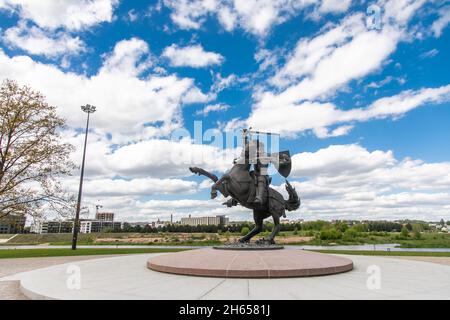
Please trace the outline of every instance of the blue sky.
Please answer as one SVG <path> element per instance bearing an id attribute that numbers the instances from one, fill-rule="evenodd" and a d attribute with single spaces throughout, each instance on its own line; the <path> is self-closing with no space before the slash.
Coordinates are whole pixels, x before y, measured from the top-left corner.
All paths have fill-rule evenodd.
<path id="1" fill-rule="evenodd" d="M 82 145 L 83 114 L 79 110 L 80 104 L 89 103 L 98 106 L 89 140 L 85 203 L 91 209 L 98 203 L 115 212 L 124 220 L 147 221 L 171 216 L 228 214 L 233 219 L 250 219 L 250 213 L 240 208 L 228 209 L 209 199 L 209 183 L 203 178 L 191 176 L 187 169 L 191 165 L 201 166 L 221 174 L 226 170 L 239 150 L 186 141 L 178 142 L 169 140 L 175 131 L 186 129 L 193 135 L 195 121 L 201 121 L 204 129 L 217 129 L 222 133 L 249 127 L 281 133 L 281 148 L 290 150 L 294 160 L 291 180 L 303 200 L 303 207 L 289 217 L 309 219 L 397 219 L 404 218 L 433 220 L 450 217 L 450 147 L 450 58 L 450 1 L 400 0 L 358 1 L 314 0 L 236 1 L 206 0 L 123 1 L 114 0 L 56 1 L 0 0 L 0 79 L 11 78 L 41 91 L 67 120 L 68 128 L 62 132 L 63 138 L 78 147 Z M 64 179 L 65 186 L 75 193 L 77 171 L 73 178 Z M 282 179 L 274 175 L 273 186 L 283 191 Z M 73 155 L 73 161 L 80 163 L 80 148 Z"/>

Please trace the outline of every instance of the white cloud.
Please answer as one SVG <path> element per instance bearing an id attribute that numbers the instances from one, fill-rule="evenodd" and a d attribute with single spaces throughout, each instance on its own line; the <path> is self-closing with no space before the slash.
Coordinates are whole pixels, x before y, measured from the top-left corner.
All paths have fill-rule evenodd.
<path id="1" fill-rule="evenodd" d="M 233 10 L 228 7 L 221 7 L 218 12 L 218 17 L 220 24 L 224 27 L 226 31 L 231 31 L 235 28 L 237 21 L 238 17 L 236 13 L 232 11 Z"/>
<path id="2" fill-rule="evenodd" d="M 374 81 L 365 86 L 365 88 L 370 88 L 377 89 L 382 87 L 394 81 L 398 82 L 398 84 L 402 85 L 406 83 L 406 79 L 402 77 L 400 77 L 386 76 L 383 80 L 376 82 Z"/>
<path id="3" fill-rule="evenodd" d="M 281 87 L 289 84 L 301 77 L 308 76 L 314 76 L 315 71 L 319 68 L 320 64 L 329 59 L 334 55 L 338 48 L 348 46 L 353 38 L 367 31 L 363 14 L 356 14 L 342 19 L 342 24 L 334 27 L 327 31 L 312 38 L 304 38 L 300 39 L 292 53 L 290 53 L 285 64 L 276 74 L 271 80 L 271 83 Z M 351 50 L 345 50 L 348 52 Z"/>
<path id="4" fill-rule="evenodd" d="M 46 95 L 47 101 L 51 104 L 58 106 L 58 112 L 68 120 L 68 125 L 74 127 L 84 126 L 84 115 L 80 110 L 80 106 L 89 103 L 98 107 L 98 111 L 92 118 L 93 124 L 100 132 L 112 134 L 112 142 L 122 143 L 156 135 L 167 134 L 181 122 L 180 109 L 182 103 L 189 103 L 197 101 L 205 102 L 205 95 L 201 96 L 192 79 L 188 78 L 179 78 L 174 75 L 161 76 L 157 74 L 148 74 L 143 78 L 142 73 L 147 73 L 151 63 L 149 48 L 145 41 L 135 38 L 117 43 L 112 53 L 106 55 L 98 73 L 92 76 L 81 75 L 69 72 L 65 73 L 52 65 L 37 62 L 26 56 L 20 56 L 10 57 L 0 50 L 0 79 L 11 78 L 28 85 Z"/>
<path id="5" fill-rule="evenodd" d="M 190 181 L 186 181 L 179 179 L 161 179 L 146 177 L 148 178 L 139 178 L 130 180 L 118 179 L 92 179 L 87 181 L 84 186 L 84 192 L 92 197 L 100 195 L 104 197 L 109 196 L 148 196 L 174 194 L 191 194 L 197 191 L 197 183 Z M 72 184 L 72 186 L 76 186 L 76 184 Z"/>
<path id="6" fill-rule="evenodd" d="M 450 162 L 430 163 L 408 158 L 397 160 L 392 151 L 374 150 L 370 151 L 357 144 L 349 145 L 334 145 L 312 152 L 302 152 L 292 156 L 293 167 L 290 180 L 302 199 L 302 206 L 299 211 L 287 213 L 290 218 L 319 219 L 399 219 L 405 218 L 431 220 L 449 217 L 450 183 Z M 128 181 L 104 179 L 97 182 L 87 182 L 86 193 L 87 203 L 98 201 L 119 214 L 122 219 L 132 221 L 147 221 L 159 218 L 167 219 L 172 214 L 178 219 L 189 214 L 193 216 L 208 216 L 218 214 L 227 214 L 232 220 L 251 219 L 250 213 L 247 209 L 240 207 L 230 209 L 220 204 L 224 201 L 222 197 L 210 201 L 207 192 L 204 200 L 181 199 L 173 200 L 145 200 L 141 195 L 185 193 L 197 192 L 201 189 L 210 187 L 210 180 L 204 180 L 199 184 L 193 182 L 176 179 L 135 178 Z M 124 149 L 122 155 L 129 154 L 128 158 L 115 158 L 114 163 L 124 163 L 135 157 L 136 153 L 129 149 Z M 287 197 L 284 185 L 274 187 Z M 141 149 L 156 149 L 154 144 L 150 147 L 136 146 L 136 150 Z M 159 152 L 155 156 L 151 156 L 146 160 L 161 159 Z M 165 169 L 155 167 L 149 171 Z M 150 170 L 146 168 L 141 173 Z"/>
<path id="7" fill-rule="evenodd" d="M 390 24 L 393 22 L 402 26 L 406 26 L 412 17 L 426 2 L 426 0 L 378 0 L 378 5 L 383 9 L 382 16 L 383 24 Z"/>
<path id="8" fill-rule="evenodd" d="M 202 181 L 199 185 L 199 189 L 207 189 L 211 188 L 212 184 L 213 186 L 213 181 L 209 179 L 206 179 Z"/>
<path id="9" fill-rule="evenodd" d="M 205 51 L 201 45 L 193 45 L 184 47 L 180 47 L 174 44 L 164 49 L 163 56 L 169 59 L 171 66 L 178 67 L 188 67 L 199 68 L 206 67 L 212 65 L 220 65 L 224 60 L 223 56 L 217 53 Z"/>
<path id="10" fill-rule="evenodd" d="M 276 52 L 270 51 L 266 49 L 260 49 L 255 53 L 254 58 L 256 62 L 258 62 L 259 66 L 258 68 L 261 72 L 266 70 L 270 68 L 275 68 L 277 65 L 277 60 L 280 56 Z"/>
<path id="11" fill-rule="evenodd" d="M 127 18 L 126 19 L 130 22 L 134 22 L 139 18 L 139 14 L 135 11 L 137 10 L 132 9 L 130 10 L 129 10 L 127 14 Z"/>
<path id="12" fill-rule="evenodd" d="M 416 91 L 410 90 L 404 91 L 394 96 L 382 98 L 377 100 L 373 103 L 361 114 L 355 117 L 364 120 L 372 118 L 382 118 L 391 116 L 396 117 L 401 116 L 405 113 L 420 106 L 432 103 L 442 103 L 450 100 L 450 85 L 434 88 L 426 88 Z"/>
<path id="13" fill-rule="evenodd" d="M 267 91 L 258 94 L 259 104 L 281 105 L 294 103 L 299 101 L 320 99 L 332 95 L 338 90 L 353 80 L 361 78 L 379 69 L 387 59 L 396 49 L 398 42 L 406 38 L 406 25 L 416 11 L 423 5 L 424 1 L 420 0 L 379 1 L 383 11 L 383 23 L 381 31 L 368 29 L 366 23 L 366 15 L 361 13 L 352 14 L 342 19 L 340 24 L 328 26 L 325 30 L 314 37 L 300 39 L 294 49 L 287 57 L 286 62 L 268 82 L 273 85 L 284 90 L 278 93 Z"/>
<path id="14" fill-rule="evenodd" d="M 334 177 L 344 175 L 348 176 L 370 172 L 381 167 L 391 166 L 395 164 L 395 160 L 392 151 L 383 152 L 378 150 L 371 152 L 356 144 L 350 145 L 333 145 L 315 152 L 305 152 L 293 155 L 292 160 L 293 167 L 291 172 L 291 176 L 296 177 L 307 177 L 311 178 L 318 177 Z"/>
<path id="15" fill-rule="evenodd" d="M 254 92 L 255 103 L 251 114 L 245 122 L 250 126 L 264 130 L 270 129 L 289 134 L 293 134 L 312 129 L 319 137 L 339 136 L 347 133 L 351 128 L 353 121 L 366 121 L 370 119 L 399 116 L 412 109 L 424 104 L 446 100 L 449 88 L 448 86 L 420 90 L 415 92 L 407 91 L 397 96 L 379 100 L 369 107 L 345 110 L 338 109 L 331 103 L 320 103 L 340 90 L 346 89 L 351 81 L 363 78 L 373 72 L 379 70 L 396 49 L 399 42 L 407 38 L 407 25 L 413 15 L 423 4 L 423 0 L 405 0 L 397 1 L 389 0 L 378 3 L 383 7 L 383 25 L 381 30 L 368 29 L 366 25 L 366 16 L 360 12 L 343 18 L 338 25 L 329 25 L 317 35 L 313 37 L 300 39 L 292 52 L 286 57 L 286 61 L 268 82 L 277 88 L 267 87 Z M 336 124 L 344 124 L 330 133 L 328 127 Z"/>
<path id="16" fill-rule="evenodd" d="M 100 203 L 108 209 L 118 213 L 120 218 L 127 221 L 147 221 L 161 217 L 166 218 L 173 210 L 178 209 L 174 213 L 176 218 L 189 214 L 198 215 L 208 215 L 230 213 L 217 201 L 224 201 L 220 197 L 215 201 L 208 201 L 208 196 L 205 192 L 205 200 L 149 200 L 147 198 L 162 195 L 174 195 L 193 194 L 210 187 L 210 180 L 204 180 L 200 183 L 179 179 L 183 177 L 192 176 L 189 166 L 198 166 L 214 172 L 223 172 L 229 168 L 234 158 L 239 154 L 240 150 L 224 150 L 216 146 L 195 144 L 186 139 L 179 142 L 161 139 L 156 139 L 134 142 L 112 148 L 111 143 L 105 136 L 94 131 L 89 134 L 86 163 L 84 197 L 84 203 L 93 208 L 93 203 Z M 82 155 L 83 136 L 73 131 L 63 131 L 63 139 L 78 148 L 72 155 L 73 162 L 79 163 Z M 64 184 L 70 192 L 77 193 L 78 181 L 75 177 L 80 176 L 77 170 L 71 178 L 65 179 Z M 195 204 L 195 209 L 190 208 L 189 203 Z"/>
<path id="17" fill-rule="evenodd" d="M 211 91 L 218 93 L 229 87 L 230 87 L 238 83 L 241 83 L 247 80 L 238 78 L 235 74 L 231 74 L 225 77 L 224 77 L 219 73 L 216 74 L 214 74 L 214 82 L 212 86 L 211 87 Z"/>
<path id="18" fill-rule="evenodd" d="M 25 0 L 3 0 L 0 4 L 0 8 L 5 8 L 12 11 L 17 12 L 22 19 L 26 19 L 32 21 L 42 28 L 52 29 L 52 30 L 63 27 L 69 30 L 81 30 L 98 24 L 104 22 L 111 22 L 113 18 L 113 12 L 119 2 L 118 0 L 66 0 L 62 1 L 54 0 L 47 1 Z"/>
<path id="19" fill-rule="evenodd" d="M 183 29 L 196 29 L 200 28 L 201 24 L 208 13 L 217 9 L 217 0 L 193 0 L 195 1 L 187 0 L 164 0 L 164 5 L 172 9 L 171 18 L 173 22 Z"/>
<path id="20" fill-rule="evenodd" d="M 151 139 L 140 141 L 130 141 L 126 144 L 113 147 L 111 140 L 94 130 L 89 135 L 86 158 L 86 177 L 98 179 L 112 179 L 116 177 L 133 178 L 140 178 L 155 177 L 162 178 L 191 176 L 192 174 L 189 170 L 189 166 L 199 166 L 211 171 L 222 172 L 228 170 L 234 159 L 240 154 L 240 149 L 223 149 L 223 146 L 211 145 L 205 140 L 204 144 L 195 144 L 186 138 L 179 141 L 164 139 Z M 78 147 L 71 159 L 78 164 L 82 156 L 84 136 L 73 130 L 67 130 L 62 133 L 64 141 Z"/>
<path id="21" fill-rule="evenodd" d="M 401 32 L 397 29 L 386 25 L 381 32 L 366 29 L 365 18 L 361 13 L 343 19 L 342 24 L 335 27 L 326 32 L 311 39 L 301 39 L 285 65 L 274 77 L 271 82 L 276 85 L 282 87 L 288 86 L 284 91 L 276 95 L 267 92 L 267 99 L 276 100 L 277 104 L 291 103 L 302 100 L 309 100 L 319 98 L 324 95 L 330 95 L 342 86 L 352 80 L 360 78 L 378 69 L 387 58 L 396 48 L 397 43 L 401 37 Z"/>
<path id="22" fill-rule="evenodd" d="M 196 112 L 197 115 L 201 115 L 206 116 L 211 112 L 224 111 L 228 110 L 230 107 L 229 105 L 220 103 L 218 104 L 208 105 L 203 108 L 203 109 Z"/>
<path id="23" fill-rule="evenodd" d="M 20 22 L 18 26 L 7 29 L 4 33 L 3 40 L 7 45 L 24 50 L 33 55 L 43 55 L 49 58 L 53 58 L 65 55 L 78 55 L 86 50 L 84 42 L 78 37 L 74 37 L 64 32 L 59 32 L 52 34 L 34 26 L 28 28 L 25 22 Z"/>
<path id="24" fill-rule="evenodd" d="M 261 1 L 251 0 L 235 0 L 233 3 L 233 9 L 239 17 L 239 22 L 246 31 L 258 35 L 263 35 L 267 33 L 272 26 L 283 22 L 291 16 L 295 14 L 297 10 L 304 6 L 303 1 L 281 1 L 265 0 Z"/>
<path id="25" fill-rule="evenodd" d="M 263 130 L 271 130 L 277 132 L 282 132 L 288 134 L 293 134 L 308 130 L 314 130 L 319 137 L 325 137 L 329 136 L 328 132 L 325 128 L 333 125 L 358 121 L 359 122 L 383 118 L 397 118 L 402 116 L 409 111 L 418 107 L 434 103 L 442 103 L 450 100 L 450 85 L 434 88 L 424 88 L 416 91 L 408 90 L 402 92 L 394 96 L 381 98 L 375 101 L 366 108 L 356 108 L 345 110 L 338 109 L 334 104 L 330 103 L 306 102 L 299 104 L 288 104 L 276 106 L 270 104 L 270 107 L 262 106 L 258 106 L 252 113 L 247 121 L 247 125 Z M 348 125 L 336 129 L 334 136 L 345 134 L 352 128 Z"/>
<path id="26" fill-rule="evenodd" d="M 195 144 L 190 141 L 185 139 L 180 142 L 158 139 L 152 139 L 121 147 L 105 157 L 104 166 L 108 167 L 111 172 L 126 176 L 135 176 L 150 175 L 154 177 L 182 177 L 191 175 L 189 168 L 191 166 L 197 166 L 209 170 L 225 172 L 229 168 L 238 151 L 234 150 L 222 149 L 217 147 L 205 144 Z"/>
<path id="27" fill-rule="evenodd" d="M 115 46 L 113 52 L 105 55 L 105 59 L 99 73 L 116 74 L 123 74 L 135 77 L 137 77 L 150 67 L 152 63 L 150 57 L 148 57 L 150 50 L 148 44 L 144 41 L 137 38 L 133 38 L 129 40 L 119 41 Z"/>
<path id="28" fill-rule="evenodd" d="M 90 103 L 96 105 L 99 110 L 91 117 L 91 131 L 89 137 L 86 163 L 85 200 L 87 204 L 98 201 L 128 220 L 141 217 L 146 221 L 153 215 L 163 214 L 163 208 L 159 211 L 143 207 L 149 196 L 165 194 L 170 195 L 191 194 L 206 186 L 199 186 L 196 182 L 179 179 L 193 174 L 187 169 L 195 164 L 209 170 L 222 171 L 227 169 L 235 156 L 235 150 L 228 150 L 206 145 L 195 145 L 188 140 L 178 142 L 155 138 L 166 136 L 181 126 L 182 120 L 180 109 L 183 104 L 197 102 L 206 102 L 214 98 L 214 94 L 204 94 L 194 84 L 194 80 L 187 78 L 181 78 L 166 73 L 163 77 L 157 72 L 153 74 L 154 59 L 146 42 L 136 38 L 118 42 L 112 51 L 102 55 L 102 63 L 97 73 L 91 76 L 62 71 L 53 65 L 36 62 L 27 56 L 18 56 L 10 57 L 0 49 L 0 79 L 10 78 L 18 81 L 44 93 L 48 102 L 57 106 L 58 113 L 67 118 L 69 128 L 61 133 L 64 140 L 76 146 L 77 150 L 72 155 L 73 162 L 80 163 L 84 136 L 74 129 L 85 124 L 85 115 L 79 109 L 81 104 Z M 70 191 L 76 192 L 77 181 L 73 178 L 63 181 Z M 78 176 L 78 172 L 74 172 L 74 177 Z"/>
<path id="29" fill-rule="evenodd" d="M 351 4 L 352 0 L 323 0 L 319 8 L 319 11 L 324 13 L 333 12 L 343 12 L 347 11 Z"/>
<path id="30" fill-rule="evenodd" d="M 172 10 L 171 17 L 172 21 L 178 26 L 183 29 L 199 29 L 209 16 L 217 18 L 219 22 L 226 31 L 232 31 L 238 26 L 248 32 L 258 36 L 263 36 L 267 34 L 273 26 L 280 24 L 295 16 L 302 10 L 311 7 L 315 10 L 325 13 L 339 13 L 347 10 L 352 0 L 339 1 L 331 0 L 236 0 L 229 1 L 220 0 L 164 0 L 164 4 Z"/>
<path id="31" fill-rule="evenodd" d="M 340 136 L 346 135 L 355 127 L 352 125 L 344 125 L 336 128 L 331 131 L 331 132 L 325 127 L 314 128 L 313 130 L 315 135 L 319 138 L 339 137 Z"/>
<path id="32" fill-rule="evenodd" d="M 439 50 L 438 50 L 434 48 L 435 49 L 432 49 L 421 54 L 420 57 L 420 58 L 424 59 L 429 58 L 431 58 L 435 56 L 439 53 Z"/>
<path id="33" fill-rule="evenodd" d="M 443 31 L 447 26 L 450 22 L 450 6 L 442 7 L 439 13 L 439 18 L 435 21 L 433 23 L 431 27 L 431 29 L 435 37 L 440 37 Z"/>
<path id="34" fill-rule="evenodd" d="M 217 95 L 215 92 L 212 92 L 204 93 L 197 87 L 191 87 L 188 92 L 183 96 L 181 101 L 185 104 L 198 103 L 206 103 L 216 99 Z"/>
<path id="35" fill-rule="evenodd" d="M 333 145 L 315 152 L 304 152 L 292 156 L 293 168 L 291 176 L 302 178 L 303 182 L 291 181 L 302 199 L 301 217 L 309 219 L 331 219 L 335 218 L 344 219 L 399 219 L 406 218 L 415 219 L 434 220 L 449 216 L 450 184 L 450 162 L 430 163 L 408 158 L 397 160 L 392 152 L 379 150 L 369 151 L 360 145 Z M 285 194 L 284 185 L 276 188 Z"/>

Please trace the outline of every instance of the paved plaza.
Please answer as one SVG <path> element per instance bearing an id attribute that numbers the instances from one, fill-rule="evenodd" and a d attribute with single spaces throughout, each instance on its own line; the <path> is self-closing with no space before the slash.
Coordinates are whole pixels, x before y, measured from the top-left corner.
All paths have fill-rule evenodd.
<path id="1" fill-rule="evenodd" d="M 427 262 L 414 258 L 410 259 L 385 257 L 357 256 L 342 256 L 353 260 L 354 268 L 351 272 L 327 276 L 304 278 L 262 279 L 229 279 L 175 275 L 149 270 L 146 265 L 147 259 L 161 254 L 140 254 L 136 255 L 109 257 L 65 257 L 51 262 L 55 265 L 27 272 L 23 260 L 32 261 L 36 259 L 17 259 L 18 266 L 16 270 L 20 273 L 2 271 L 1 284 L 9 284 L 12 293 L 20 289 L 23 294 L 16 298 L 49 299 L 227 299 L 238 299 L 450 299 L 450 272 L 449 259 L 434 259 L 424 258 Z M 79 272 L 80 288 L 73 287 L 73 277 Z M 379 287 L 373 277 L 379 276 Z M 0 264 L 4 270 L 5 262 L 0 260 Z M 31 262 L 36 268 L 39 262 Z"/>

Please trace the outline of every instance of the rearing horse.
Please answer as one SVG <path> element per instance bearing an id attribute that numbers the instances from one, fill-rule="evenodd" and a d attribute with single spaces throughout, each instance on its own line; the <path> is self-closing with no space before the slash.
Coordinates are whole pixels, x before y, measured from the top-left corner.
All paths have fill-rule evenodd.
<path id="1" fill-rule="evenodd" d="M 263 220 L 271 216 L 273 217 L 274 227 L 268 239 L 263 239 L 262 242 L 274 244 L 274 239 L 280 230 L 280 217 L 285 217 L 285 210 L 292 211 L 297 210 L 300 206 L 300 199 L 294 189 L 287 180 L 285 186 L 290 198 L 286 201 L 281 194 L 272 188 L 268 187 L 262 196 L 262 204 L 257 204 L 252 202 L 256 191 L 253 172 L 249 172 L 250 164 L 244 164 L 236 163 L 229 172 L 223 175 L 220 179 L 215 175 L 201 168 L 193 167 L 189 168 L 192 173 L 206 176 L 215 182 L 211 189 L 211 198 L 214 199 L 217 195 L 217 190 L 225 197 L 231 196 L 231 199 L 222 204 L 231 207 L 239 204 L 249 209 L 253 209 L 253 215 L 255 223 L 255 227 L 247 234 L 240 239 L 239 242 L 249 242 L 251 238 L 263 230 Z"/>

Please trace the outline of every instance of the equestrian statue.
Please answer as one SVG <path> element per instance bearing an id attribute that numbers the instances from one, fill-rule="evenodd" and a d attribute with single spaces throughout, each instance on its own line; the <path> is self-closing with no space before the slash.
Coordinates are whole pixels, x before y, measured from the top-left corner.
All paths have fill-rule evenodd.
<path id="1" fill-rule="evenodd" d="M 277 169 L 279 174 L 286 178 L 289 176 L 291 169 L 291 159 L 289 151 L 285 151 L 276 153 L 266 154 L 264 144 L 259 138 L 259 134 L 273 134 L 243 129 L 243 149 L 239 158 L 234 160 L 234 164 L 232 168 L 219 179 L 217 176 L 203 169 L 195 167 L 189 168 L 192 173 L 205 176 L 211 179 L 214 183 L 211 189 L 211 199 L 216 198 L 218 190 L 225 198 L 230 197 L 230 199 L 223 204 L 229 207 L 240 205 L 246 208 L 253 210 L 253 216 L 255 223 L 255 227 L 238 241 L 245 244 L 251 241 L 249 240 L 263 230 L 263 220 L 271 216 L 273 219 L 274 227 L 270 235 L 267 239 L 262 239 L 257 242 L 259 244 L 275 244 L 274 238 L 280 230 L 280 217 L 286 217 L 285 211 L 293 211 L 299 209 L 301 202 L 295 190 L 287 180 L 285 180 L 285 187 L 288 193 L 289 197 L 286 201 L 279 192 L 270 187 L 271 179 L 268 174 L 268 168 L 270 163 L 274 164 Z M 258 135 L 256 140 L 251 140 L 251 135 Z"/>

